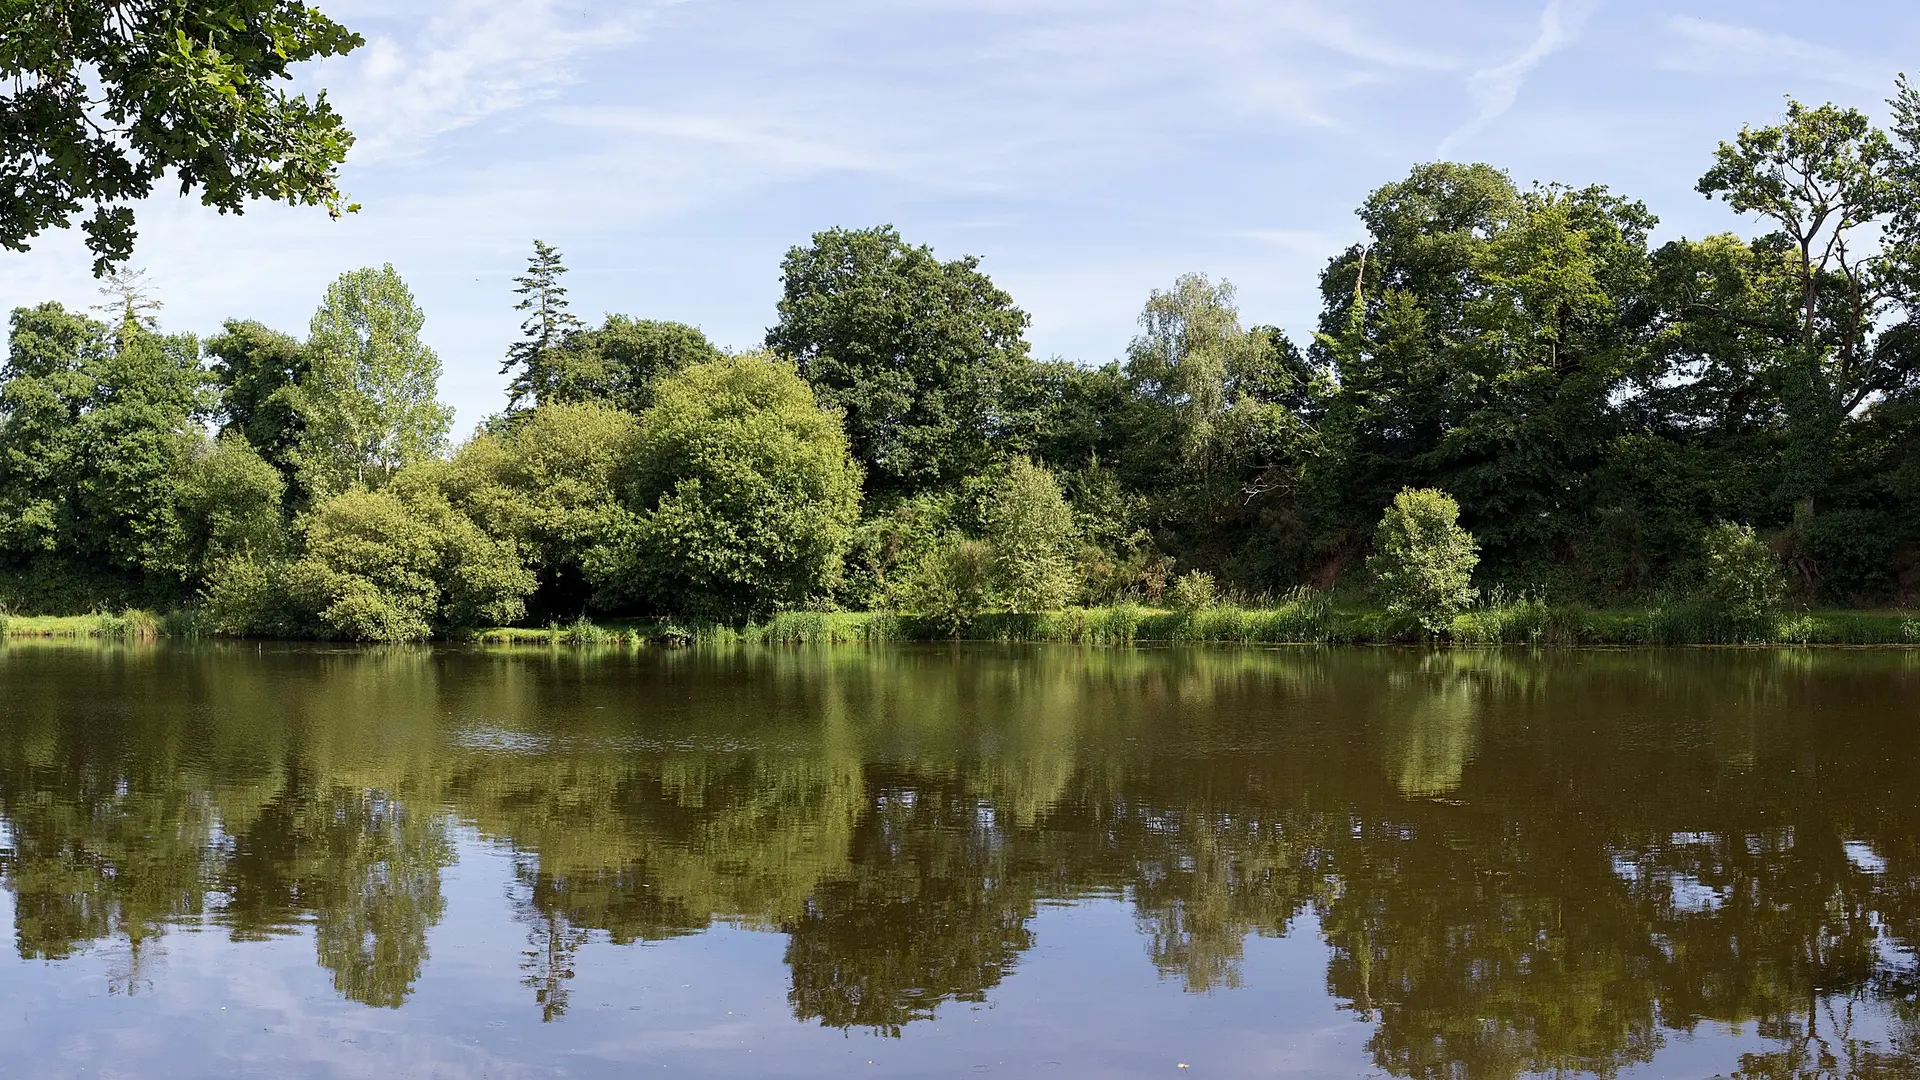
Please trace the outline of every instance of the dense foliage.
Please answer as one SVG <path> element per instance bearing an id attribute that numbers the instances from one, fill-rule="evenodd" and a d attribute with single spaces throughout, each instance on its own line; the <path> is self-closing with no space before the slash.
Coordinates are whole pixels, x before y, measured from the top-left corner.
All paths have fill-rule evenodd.
<path id="1" fill-rule="evenodd" d="M 1459 505 L 1446 493 L 1432 489 L 1406 489 L 1397 494 L 1383 516 L 1376 531 L 1375 552 L 1369 561 L 1384 608 L 1392 616 L 1415 619 L 1428 632 L 1442 631 L 1477 598 L 1470 580 L 1479 560 L 1479 546 L 1472 534 L 1458 526 Z"/>
<path id="2" fill-rule="evenodd" d="M 1760 234 L 1656 240 L 1650 208 L 1600 187 L 1521 185 L 1488 164 L 1425 164 L 1372 193 L 1358 211 L 1367 236 L 1323 268 L 1319 328 L 1308 343 L 1242 318 L 1232 284 L 1191 273 L 1148 295 L 1126 355 L 1099 367 L 1031 358 L 1025 314 L 972 257 L 943 261 L 889 227 L 827 230 L 789 252 L 767 355 L 730 356 L 685 323 L 609 314 L 596 326 L 569 314 L 560 251 L 540 242 L 516 290 L 524 333 L 507 349 L 508 401 L 452 454 L 422 313 L 392 267 L 346 273 L 330 288 L 303 341 L 242 320 L 205 342 L 159 331 L 149 302 L 121 282 L 116 327 L 49 305 L 17 309 L 0 390 L 0 604 L 40 611 L 203 603 L 225 630 L 386 639 L 457 633 L 486 621 L 570 622 L 590 614 L 736 623 L 802 607 L 906 612 L 951 627 L 1091 605 L 1171 606 L 1201 634 L 1264 598 L 1288 597 L 1275 611 L 1323 612 L 1328 594 L 1381 605 L 1428 630 L 1487 635 L 1476 598 L 1526 597 L 1521 623 L 1598 604 L 1760 625 L 1797 606 L 1906 606 L 1920 593 L 1920 90 L 1901 83 L 1887 132 L 1850 108 L 1791 106 L 1779 124 L 1744 130 L 1719 149 L 1698 190 L 1750 216 Z"/>
<path id="3" fill-rule="evenodd" d="M 835 584 L 859 513 L 861 473 L 850 456 L 838 416 L 819 409 L 812 390 L 787 363 L 761 354 L 703 362 L 660 380 L 621 478 L 622 516 L 603 545 L 588 556 L 588 570 L 608 604 L 718 619 L 735 619 L 825 599 Z"/>
<path id="4" fill-rule="evenodd" d="M 0 78 L 11 85 L 0 99 L 0 245 L 20 251 L 47 228 L 65 228 L 89 209 L 83 228 L 99 274 L 130 256 L 135 236 L 132 206 L 164 178 L 223 212 L 242 212 L 249 200 L 265 198 L 297 205 L 323 205 L 337 215 L 344 207 L 336 176 L 354 139 L 320 93 L 314 101 L 285 92 L 295 63 L 346 54 L 364 40 L 298 0 L 8 0 L 0 42 Z"/>

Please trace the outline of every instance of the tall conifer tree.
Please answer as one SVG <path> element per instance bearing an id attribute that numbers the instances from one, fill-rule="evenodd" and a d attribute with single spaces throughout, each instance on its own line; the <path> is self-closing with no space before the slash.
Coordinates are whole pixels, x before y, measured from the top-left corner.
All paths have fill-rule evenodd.
<path id="1" fill-rule="evenodd" d="M 526 274 L 516 278 L 516 294 L 522 297 L 515 310 L 530 312 L 522 325 L 522 337 L 510 347 L 500 373 L 514 375 L 509 385 L 509 413 L 514 413 L 536 405 L 553 394 L 557 369 L 554 360 L 571 335 L 583 329 L 581 322 L 568 311 L 567 290 L 559 281 L 566 272 L 558 249 L 536 238 Z"/>

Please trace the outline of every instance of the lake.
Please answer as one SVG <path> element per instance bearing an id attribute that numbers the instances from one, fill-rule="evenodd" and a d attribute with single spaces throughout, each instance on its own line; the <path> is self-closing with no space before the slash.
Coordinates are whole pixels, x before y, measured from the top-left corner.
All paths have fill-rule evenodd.
<path id="1" fill-rule="evenodd" d="M 1865 651 L 1096 650 L 988 646 L 606 652 L 212 646 L 102 647 L 17 643 L 0 649 L 0 928 L 0 1076 L 517 1077 L 711 1076 L 1408 1077 L 1920 1076 L 1920 653 Z"/>

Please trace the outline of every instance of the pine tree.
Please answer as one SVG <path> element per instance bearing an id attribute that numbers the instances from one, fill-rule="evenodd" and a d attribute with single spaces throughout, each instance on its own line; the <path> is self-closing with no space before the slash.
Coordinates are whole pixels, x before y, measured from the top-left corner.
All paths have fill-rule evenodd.
<path id="1" fill-rule="evenodd" d="M 567 290 L 559 281 L 566 272 L 558 249 L 536 238 L 526 274 L 516 278 L 516 294 L 522 298 L 514 309 L 530 312 L 522 325 L 522 338 L 510 347 L 500 373 L 515 373 L 509 385 L 509 414 L 537 404 L 552 393 L 555 371 L 553 361 L 570 336 L 583 328 L 581 322 L 568 311 Z"/>

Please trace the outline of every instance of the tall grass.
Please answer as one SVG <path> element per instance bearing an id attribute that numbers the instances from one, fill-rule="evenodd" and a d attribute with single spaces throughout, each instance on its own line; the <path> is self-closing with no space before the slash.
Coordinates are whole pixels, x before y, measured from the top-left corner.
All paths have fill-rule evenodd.
<path id="1" fill-rule="evenodd" d="M 135 642 L 152 642 L 168 634 L 167 620 L 141 609 L 128 609 L 117 614 L 102 612 L 73 616 L 8 616 L 0 624 L 0 633 L 10 637 L 34 639 L 90 639 Z"/>
<path id="2" fill-rule="evenodd" d="M 792 646 L 944 641 L 1043 642 L 1096 646 L 1152 644 L 1437 644 L 1463 646 L 1607 646 L 1764 645 L 1920 646 L 1920 613 L 1897 611 L 1807 611 L 1745 622 L 1699 604 L 1675 603 L 1608 609 L 1504 595 L 1454 618 L 1444 634 L 1428 636 L 1412 621 L 1390 617 L 1378 609 L 1337 605 L 1327 593 L 1302 588 L 1263 605 L 1224 603 L 1178 612 L 1127 603 L 1032 614 L 990 613 L 963 620 L 957 631 L 949 621 L 889 612 L 795 611 L 742 627 L 647 620 L 598 623 L 586 619 L 540 628 L 494 628 L 471 635 L 481 644 L 581 648 L 674 647 L 694 644 Z M 17 616 L 0 610 L 0 637 L 144 642 L 212 636 L 203 619 L 190 610 L 158 616 L 138 608 L 120 612 L 58 617 Z"/>

